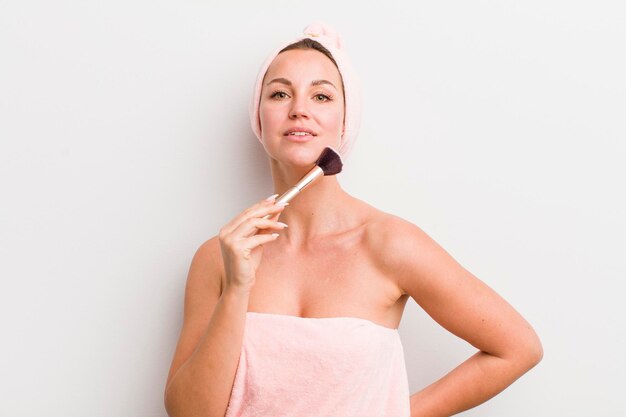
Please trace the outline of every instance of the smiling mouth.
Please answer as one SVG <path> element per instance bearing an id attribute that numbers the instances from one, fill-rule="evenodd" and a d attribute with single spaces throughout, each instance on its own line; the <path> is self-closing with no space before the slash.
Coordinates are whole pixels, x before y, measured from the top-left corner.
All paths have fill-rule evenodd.
<path id="1" fill-rule="evenodd" d="M 291 134 L 284 135 L 288 140 L 296 142 L 305 142 L 311 140 L 314 136 L 315 135 L 307 134 L 295 134 L 291 133 Z"/>

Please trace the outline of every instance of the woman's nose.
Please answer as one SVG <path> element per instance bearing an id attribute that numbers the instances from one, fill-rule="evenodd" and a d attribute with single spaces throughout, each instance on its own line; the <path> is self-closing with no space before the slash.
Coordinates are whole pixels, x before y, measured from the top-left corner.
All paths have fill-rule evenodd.
<path id="1" fill-rule="evenodd" d="M 298 117 L 309 117 L 309 111 L 307 105 L 308 104 L 305 97 L 301 96 L 301 98 L 293 98 L 292 102 L 289 115 L 291 118 Z"/>

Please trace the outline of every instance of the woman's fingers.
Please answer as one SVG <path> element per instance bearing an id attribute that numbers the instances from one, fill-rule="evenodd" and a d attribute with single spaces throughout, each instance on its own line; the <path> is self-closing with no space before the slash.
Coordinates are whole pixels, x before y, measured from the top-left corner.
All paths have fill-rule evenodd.
<path id="1" fill-rule="evenodd" d="M 231 233 L 234 230 L 242 223 L 249 218 L 254 217 L 262 217 L 269 214 L 273 215 L 283 210 L 285 206 L 277 206 L 273 201 L 263 200 L 246 209 L 234 218 L 222 228 L 222 231 L 227 234 Z"/>
<path id="2" fill-rule="evenodd" d="M 219 235 L 225 272 L 228 285 L 239 286 L 243 288 L 250 288 L 254 283 L 255 275 L 261 260 L 263 244 L 275 240 L 279 235 L 275 233 L 263 233 L 283 229 L 285 225 L 269 218 L 265 219 L 264 216 L 277 217 L 284 208 L 275 204 L 275 195 L 268 199 L 258 202 L 245 210 L 220 229 Z"/>
<path id="3" fill-rule="evenodd" d="M 232 233 L 236 236 L 243 237 L 249 237 L 257 234 L 257 233 L 261 234 L 268 229 L 272 229 L 281 230 L 288 226 L 283 223 L 273 220 L 269 219 L 255 218 L 249 218 L 241 223 Z"/>
<path id="4" fill-rule="evenodd" d="M 253 236 L 249 238 L 249 240 L 251 247 L 255 247 L 275 240 L 279 235 L 278 233 L 273 233 L 269 234 L 258 234 Z"/>

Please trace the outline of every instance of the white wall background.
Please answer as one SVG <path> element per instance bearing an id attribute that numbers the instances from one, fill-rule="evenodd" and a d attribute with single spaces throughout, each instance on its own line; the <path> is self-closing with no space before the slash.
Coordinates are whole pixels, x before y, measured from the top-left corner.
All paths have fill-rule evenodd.
<path id="1" fill-rule="evenodd" d="M 164 416 L 163 388 L 182 321 L 182 304 L 187 271 L 195 249 L 242 209 L 272 192 L 267 159 L 248 124 L 247 104 L 253 79 L 263 58 L 281 41 L 296 36 L 309 23 L 320 19 L 339 30 L 364 83 L 365 109 L 360 139 L 339 178 L 348 193 L 419 225 L 466 267 L 510 301 L 534 325 L 544 344 L 545 360 L 496 398 L 464 414 L 468 416 L 625 416 L 626 309 L 624 305 L 625 251 L 626 106 L 625 7 L 620 1 L 531 1 L 347 2 L 325 1 L 309 2 L 107 1 L 21 1 L 0 1 L 0 305 L 1 347 L 0 416 Z M 438 378 L 473 353 L 473 348 L 440 328 L 410 299 L 401 326 L 412 393 Z"/>

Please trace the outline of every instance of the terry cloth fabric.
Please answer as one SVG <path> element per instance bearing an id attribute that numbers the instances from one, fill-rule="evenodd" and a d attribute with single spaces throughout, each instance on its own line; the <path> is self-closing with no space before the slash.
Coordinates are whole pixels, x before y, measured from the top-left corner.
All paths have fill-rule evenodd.
<path id="1" fill-rule="evenodd" d="M 361 82 L 348 57 L 345 52 L 342 38 L 335 30 L 322 23 L 313 23 L 304 28 L 302 35 L 288 41 L 284 42 L 269 55 L 262 64 L 255 81 L 252 97 L 249 106 L 249 113 L 252 130 L 262 143 L 259 115 L 259 105 L 263 79 L 266 72 L 273 60 L 284 47 L 305 38 L 310 38 L 320 43 L 329 50 L 336 62 L 343 81 L 345 93 L 345 129 L 338 151 L 343 160 L 347 159 L 358 133 L 361 121 L 362 102 L 361 97 Z"/>
<path id="2" fill-rule="evenodd" d="M 247 312 L 242 348 L 231 395 L 225 417 L 410 417 L 409 389 L 402 344 L 398 331 L 362 318 L 346 317 L 320 318 L 306 318 L 268 313 Z"/>

